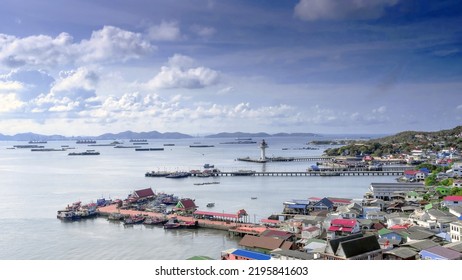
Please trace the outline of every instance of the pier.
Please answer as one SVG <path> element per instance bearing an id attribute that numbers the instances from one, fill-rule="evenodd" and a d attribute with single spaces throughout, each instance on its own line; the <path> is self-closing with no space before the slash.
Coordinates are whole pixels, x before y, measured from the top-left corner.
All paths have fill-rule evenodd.
<path id="1" fill-rule="evenodd" d="M 257 159 L 254 159 L 249 157 L 241 158 L 237 158 L 238 161 L 252 162 L 256 163 L 277 162 L 295 162 L 308 161 L 315 162 L 330 161 L 334 160 L 334 157 L 316 156 L 312 156 L 308 157 L 269 157 Z"/>
<path id="2" fill-rule="evenodd" d="M 241 172 L 220 172 L 215 174 L 214 176 L 269 176 L 273 177 L 280 176 L 292 177 L 297 176 L 403 176 L 403 171 L 393 170 L 391 171 L 291 171 L 278 171 L 256 172 L 249 172 L 245 174 Z"/>

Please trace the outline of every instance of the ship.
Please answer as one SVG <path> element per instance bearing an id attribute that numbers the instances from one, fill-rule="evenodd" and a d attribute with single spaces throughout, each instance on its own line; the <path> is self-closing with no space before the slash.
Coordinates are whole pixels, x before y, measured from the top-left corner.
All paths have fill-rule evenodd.
<path id="1" fill-rule="evenodd" d="M 100 153 L 94 150 L 88 150 L 84 152 L 73 152 L 68 154 L 69 156 L 84 155 L 100 155 Z"/>

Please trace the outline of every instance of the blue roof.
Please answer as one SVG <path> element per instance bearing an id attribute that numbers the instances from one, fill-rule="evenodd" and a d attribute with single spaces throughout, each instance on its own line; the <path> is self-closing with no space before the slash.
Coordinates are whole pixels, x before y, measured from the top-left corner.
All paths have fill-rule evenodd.
<path id="1" fill-rule="evenodd" d="M 291 204 L 287 206 L 289 207 L 287 208 L 294 209 L 304 209 L 308 206 L 307 205 L 295 204 Z"/>
<path id="2" fill-rule="evenodd" d="M 327 198 L 324 198 L 322 199 L 315 204 L 315 206 L 317 206 L 321 204 L 322 204 L 330 208 L 334 206 L 333 202 L 331 201 Z"/>
<path id="3" fill-rule="evenodd" d="M 247 250 L 240 249 L 236 249 L 232 254 L 243 257 L 255 260 L 268 260 L 272 257 L 269 255 L 265 254 Z"/>

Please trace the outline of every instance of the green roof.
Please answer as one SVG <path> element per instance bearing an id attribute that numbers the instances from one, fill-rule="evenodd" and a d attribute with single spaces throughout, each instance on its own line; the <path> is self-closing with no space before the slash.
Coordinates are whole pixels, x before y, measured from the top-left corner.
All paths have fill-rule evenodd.
<path id="1" fill-rule="evenodd" d="M 393 231 L 386 228 L 383 228 L 377 231 L 377 232 L 380 236 L 383 235 L 390 233 L 394 232 Z"/>

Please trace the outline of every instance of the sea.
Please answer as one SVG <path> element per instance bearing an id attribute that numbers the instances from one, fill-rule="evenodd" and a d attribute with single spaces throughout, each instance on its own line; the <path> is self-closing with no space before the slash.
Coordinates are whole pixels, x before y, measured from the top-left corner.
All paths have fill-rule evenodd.
<path id="1" fill-rule="evenodd" d="M 252 170 L 257 171 L 303 171 L 317 162 L 269 162 L 264 164 L 239 161 L 236 159 L 245 157 L 260 158 L 259 138 L 253 138 L 256 144 L 222 144 L 236 139 L 225 138 L 196 138 L 186 139 L 149 139 L 144 148 L 164 148 L 164 151 L 136 151 L 131 148 L 115 148 L 111 146 L 90 146 L 72 141 L 47 141 L 45 148 L 60 148 L 65 145 L 75 149 L 64 151 L 32 151 L 28 149 L 11 149 L 15 145 L 24 145 L 28 142 L 12 141 L 0 141 L 0 260 L 184 260 L 194 256 L 206 256 L 219 260 L 222 251 L 238 247 L 239 238 L 230 236 L 226 231 L 206 229 L 165 230 L 161 227 L 139 225 L 129 226 L 100 217 L 73 222 L 64 222 L 56 218 L 57 211 L 76 201 L 84 203 L 96 202 L 98 198 L 115 199 L 124 199 L 135 190 L 150 188 L 154 191 L 173 194 L 181 198 L 193 198 L 200 210 L 230 213 L 243 209 L 248 213 L 250 221 L 256 222 L 283 211 L 283 203 L 288 200 L 315 197 L 361 198 L 373 182 L 394 182 L 396 178 L 391 176 L 325 177 L 312 176 L 292 177 L 241 176 L 198 178 L 192 177 L 177 179 L 158 177 L 144 177 L 147 171 L 178 171 L 201 170 L 206 163 L 222 171 Z M 267 137 L 268 147 L 265 154 L 269 157 L 304 157 L 321 155 L 330 145 L 318 146 L 309 144 L 311 140 L 320 140 L 319 137 L 285 137 Z M 90 149 L 100 152 L 98 156 L 69 156 L 68 152 L 82 152 Z M 190 145 L 209 145 L 214 147 L 191 148 Z M 216 203 L 214 208 L 205 207 L 210 202 Z M 215 184 L 194 185 L 205 182 L 219 182 Z M 125 145 L 132 145 L 128 139 L 122 139 Z M 330 137 L 334 139 L 346 139 L 339 135 Z M 113 142 L 100 140 L 98 144 Z"/>

